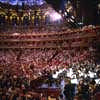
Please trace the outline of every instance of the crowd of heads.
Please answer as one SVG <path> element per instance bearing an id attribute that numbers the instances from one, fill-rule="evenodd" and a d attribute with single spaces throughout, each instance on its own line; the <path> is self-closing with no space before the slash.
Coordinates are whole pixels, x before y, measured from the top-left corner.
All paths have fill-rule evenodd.
<path id="1" fill-rule="evenodd" d="M 31 86 L 32 85 L 31 82 L 36 82 L 34 81 L 41 78 L 39 77 L 45 77 L 42 82 L 42 85 L 47 84 L 47 87 L 53 86 L 58 87 L 62 90 L 65 97 L 73 97 L 77 95 L 81 98 L 83 98 L 86 100 L 88 100 L 90 96 L 88 95 L 93 95 L 100 90 L 99 86 L 99 82 L 95 82 L 95 79 L 99 79 L 100 77 L 100 67 L 95 60 L 95 56 L 92 55 L 92 51 L 88 48 L 72 49 L 65 49 L 61 48 L 53 49 L 47 49 L 43 48 L 41 49 L 4 49 L 0 50 L 0 66 L 1 70 L 0 79 L 1 86 L 0 89 L 1 97 L 4 98 L 6 97 L 9 100 L 11 97 L 16 98 L 26 98 L 26 94 L 30 91 L 32 91 Z M 71 29 L 66 30 L 62 30 L 62 32 L 70 33 L 71 34 L 67 36 L 74 36 L 72 35 L 76 32 L 77 35 L 80 34 L 80 30 L 82 34 L 93 31 L 92 32 L 96 33 L 97 32 L 93 30 L 94 26 L 90 25 L 91 26 L 86 26 L 81 29 L 79 29 L 76 31 L 71 31 Z M 56 38 L 58 32 L 52 31 L 54 32 L 51 32 Z M 75 84 L 77 89 L 75 91 L 75 88 L 73 89 L 72 83 Z M 65 83 L 63 87 L 61 84 L 61 82 L 64 80 Z M 14 34 L 16 38 L 17 35 L 19 36 L 20 34 Z M 35 37 L 29 37 L 29 38 L 33 39 Z M 35 34 L 37 33 L 33 31 L 32 33 Z M 30 98 L 33 99 L 32 94 Z M 74 82 L 73 81 L 73 80 L 78 80 Z M 50 32 L 49 32 L 46 34 L 50 34 Z M 61 98 L 63 97 L 61 93 Z M 61 31 L 58 33 L 61 34 Z M 46 33 L 46 32 L 44 33 L 45 35 Z M 49 35 L 46 36 L 49 37 Z M 27 37 L 23 37 L 26 38 L 28 38 Z M 40 88 L 41 86 L 41 85 L 39 86 Z M 46 77 L 46 81 L 45 79 Z"/>
<path id="2" fill-rule="evenodd" d="M 99 68 L 91 55 L 90 51 L 88 50 L 83 50 L 79 51 L 75 50 L 43 50 L 32 50 L 28 49 L 26 50 L 1 50 L 0 53 L 0 66 L 4 68 L 4 72 L 6 70 L 13 75 L 26 77 L 30 79 L 31 78 L 37 78 L 41 76 L 42 76 L 42 72 L 45 70 L 46 71 L 51 71 L 52 73 L 56 71 L 57 70 L 65 68 L 67 69 L 68 67 L 68 71 L 67 74 L 69 74 L 66 76 L 73 78 L 79 78 L 83 77 L 85 78 L 89 77 L 92 78 L 96 78 L 98 77 L 97 73 L 99 69 L 100 71 L 100 66 Z M 90 76 L 88 76 L 92 73 L 96 73 L 94 75 Z M 69 73 L 68 72 L 70 72 L 71 69 L 71 73 Z"/>
<path id="3" fill-rule="evenodd" d="M 92 88 L 92 84 L 96 88 L 92 91 L 99 91 L 98 88 L 98 86 L 94 80 L 94 84 L 93 81 L 92 83 L 93 79 L 98 79 L 100 76 L 100 66 L 98 66 L 94 60 L 91 57 L 89 50 L 83 50 L 79 51 L 75 50 L 35 50 L 25 50 L 19 51 L 15 50 L 1 50 L 0 53 L 0 65 L 3 69 L 2 73 L 0 76 L 1 87 L 2 95 L 7 95 L 7 98 L 9 98 L 13 92 L 16 98 L 20 97 L 22 96 L 17 93 L 19 92 L 20 94 L 24 94 L 31 90 L 31 81 L 33 81 L 39 78 L 44 76 L 47 77 L 47 82 L 45 79 L 44 82 L 41 84 L 48 84 L 48 86 L 51 86 L 55 84 L 56 83 L 55 87 L 60 87 L 60 84 L 63 78 L 65 80 L 65 84 L 64 93 L 64 95 L 66 91 L 69 93 L 66 89 L 67 88 L 69 88 L 65 85 L 71 85 L 71 82 L 69 82 L 73 79 L 77 79 L 79 83 L 75 83 L 73 84 L 77 84 L 77 91 L 76 95 L 83 94 L 79 97 L 85 97 L 82 95 L 88 95 L 81 92 L 83 92 L 88 90 L 89 94 Z M 54 74 L 58 74 L 56 73 L 60 71 L 63 70 L 57 77 L 53 77 Z M 93 73 L 92 77 L 91 74 L 91 73 Z M 88 88 L 85 87 L 89 86 L 88 87 Z M 85 88 L 86 90 L 83 89 Z"/>
<path id="4" fill-rule="evenodd" d="M 12 50 L 1 50 L 0 53 L 1 51 L 0 55 L 1 53 L 0 61 L 0 65 L 2 66 L 6 66 L 3 68 L 7 69 L 6 68 L 12 69 L 10 71 L 15 69 L 15 71 L 16 74 L 22 74 L 17 72 L 16 71 L 19 70 L 23 71 L 27 74 L 32 74 L 34 70 L 34 75 L 36 70 L 36 74 L 38 75 L 40 71 L 44 70 L 45 68 L 51 70 L 51 69 L 54 70 L 59 66 L 59 67 L 63 67 L 67 68 L 70 64 L 70 66 L 73 65 L 71 66 L 81 65 L 80 62 L 84 60 L 85 60 L 87 61 L 83 62 L 83 65 L 88 64 L 90 62 L 94 63 L 90 60 L 91 61 L 87 60 L 87 59 L 89 55 L 89 52 L 87 51 L 83 51 L 77 52 L 73 50 L 72 51 L 68 50 L 51 50 L 53 49 L 49 50 L 31 50 L 29 49 L 25 50 L 18 50 L 20 51 Z M 14 71 L 11 72 L 14 73 Z M 78 66 L 77 67 L 78 69 Z"/>

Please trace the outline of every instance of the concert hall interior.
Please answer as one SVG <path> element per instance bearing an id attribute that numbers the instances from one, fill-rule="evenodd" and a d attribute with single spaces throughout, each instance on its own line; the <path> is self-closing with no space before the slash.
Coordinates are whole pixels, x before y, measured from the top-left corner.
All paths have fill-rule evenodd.
<path id="1" fill-rule="evenodd" d="M 100 100 L 100 1 L 98 0 L 0 0 L 0 100 Z"/>

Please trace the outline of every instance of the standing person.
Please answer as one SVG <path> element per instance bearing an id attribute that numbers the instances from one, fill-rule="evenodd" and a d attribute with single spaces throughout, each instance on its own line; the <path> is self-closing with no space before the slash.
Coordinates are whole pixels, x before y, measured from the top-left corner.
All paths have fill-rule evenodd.
<path id="1" fill-rule="evenodd" d="M 73 88 L 71 83 L 69 79 L 65 84 L 64 91 L 65 100 L 72 100 L 73 98 Z"/>
<path id="2" fill-rule="evenodd" d="M 89 87 L 88 83 L 84 82 L 86 81 L 81 80 L 79 83 L 78 88 L 78 95 L 80 100 L 89 100 Z"/>

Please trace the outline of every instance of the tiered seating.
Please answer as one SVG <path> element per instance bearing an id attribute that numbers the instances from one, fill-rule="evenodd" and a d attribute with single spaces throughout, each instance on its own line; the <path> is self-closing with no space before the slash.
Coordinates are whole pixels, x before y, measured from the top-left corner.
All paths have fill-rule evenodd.
<path id="1" fill-rule="evenodd" d="M 0 48 L 6 48 L 4 49 L 8 48 L 6 49 L 14 48 L 12 49 L 17 48 L 15 49 L 22 48 L 31 48 L 36 49 L 43 48 L 41 49 L 46 48 L 69 48 L 73 47 L 71 48 L 80 47 L 88 47 L 91 42 L 92 41 L 97 38 L 98 34 L 96 33 L 99 32 L 99 28 L 98 27 L 94 28 L 93 28 L 91 32 L 91 28 L 87 28 L 89 29 L 87 31 L 86 29 L 82 31 L 82 30 L 67 31 L 67 29 L 64 33 L 63 31 L 59 32 L 55 32 L 51 33 L 53 32 L 46 34 L 48 33 L 38 33 L 40 34 L 35 33 L 29 34 L 30 33 L 26 34 L 17 33 L 5 34 L 0 34 Z"/>
<path id="2" fill-rule="evenodd" d="M 59 100 L 59 98 L 61 91 L 59 88 L 40 88 L 35 91 L 43 94 L 42 95 L 46 97 L 47 99 L 48 97 L 48 100 L 49 100 L 49 98 L 49 97 L 54 98 L 57 100 Z"/>

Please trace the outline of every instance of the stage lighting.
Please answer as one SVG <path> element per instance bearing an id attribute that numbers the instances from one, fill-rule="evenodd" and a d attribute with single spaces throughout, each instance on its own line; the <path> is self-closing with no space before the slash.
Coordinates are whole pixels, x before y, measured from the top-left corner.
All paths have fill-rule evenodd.
<path id="1" fill-rule="evenodd" d="M 49 18 L 50 22 L 62 21 L 61 20 L 63 19 L 61 15 L 62 14 L 60 14 L 51 8 L 49 8 L 47 12 L 44 14 L 47 16 L 49 16 L 50 20 Z"/>
<path id="2" fill-rule="evenodd" d="M 5 3 L 7 3 L 7 0 L 0 0 L 0 2 Z"/>
<path id="3" fill-rule="evenodd" d="M 58 21 L 62 19 L 62 17 L 59 13 L 55 12 L 54 11 L 51 15 L 50 13 L 50 20 L 53 21 Z"/>

